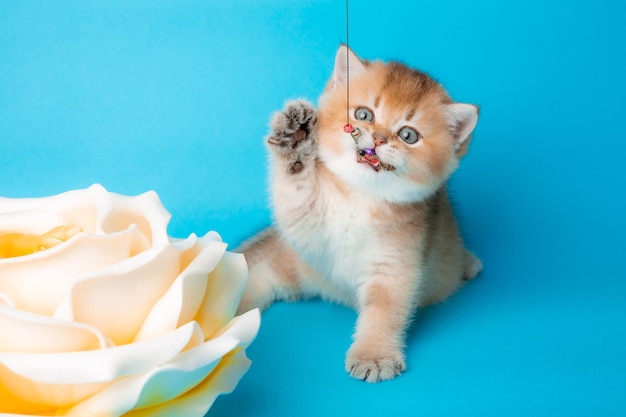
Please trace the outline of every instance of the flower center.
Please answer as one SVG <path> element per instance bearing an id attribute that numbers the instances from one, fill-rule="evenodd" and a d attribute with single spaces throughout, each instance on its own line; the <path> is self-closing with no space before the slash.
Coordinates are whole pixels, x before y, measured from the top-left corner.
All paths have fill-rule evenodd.
<path id="1" fill-rule="evenodd" d="M 18 233 L 10 233 L 0 234 L 0 258 L 8 258 L 28 255 L 43 250 L 48 249 L 61 243 L 69 239 L 83 230 L 79 226 L 67 225 L 56 227 L 41 235 Z"/>

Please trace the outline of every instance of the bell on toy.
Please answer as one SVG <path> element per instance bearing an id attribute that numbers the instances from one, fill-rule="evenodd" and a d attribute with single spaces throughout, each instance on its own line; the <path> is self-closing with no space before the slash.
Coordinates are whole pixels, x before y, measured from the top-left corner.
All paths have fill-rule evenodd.
<path id="1" fill-rule="evenodd" d="M 350 133 L 355 142 L 356 143 L 357 143 L 360 137 L 361 133 L 359 129 L 360 128 L 353 128 L 355 129 L 351 132 Z"/>
<path id="2" fill-rule="evenodd" d="M 353 139 L 356 143 L 360 137 L 361 132 L 358 128 L 354 128 L 349 122 L 348 124 L 344 125 L 344 132 L 349 133 L 350 133 L 353 138 Z"/>

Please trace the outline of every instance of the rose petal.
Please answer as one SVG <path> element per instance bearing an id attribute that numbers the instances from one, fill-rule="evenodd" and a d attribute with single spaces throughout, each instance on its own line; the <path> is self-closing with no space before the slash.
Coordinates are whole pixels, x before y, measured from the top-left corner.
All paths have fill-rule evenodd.
<path id="1" fill-rule="evenodd" d="M 166 293 L 154 305 L 137 335 L 135 341 L 149 340 L 155 337 L 171 332 L 183 323 L 193 320 L 202 304 L 210 278 L 208 273 L 214 270 L 224 255 L 226 247 L 217 234 L 211 232 L 198 241 L 200 250 L 193 260 L 176 279 Z M 221 296 L 226 299 L 238 296 L 226 290 Z M 235 280 L 240 279 L 234 275 Z M 232 312 L 229 318 L 233 316 Z"/>
<path id="2" fill-rule="evenodd" d="M 65 300 L 61 302 L 54 316 L 89 324 L 97 328 L 117 345 L 121 345 L 132 342 L 154 304 L 170 287 L 179 274 L 181 264 L 187 252 L 198 253 L 195 247 L 197 240 L 192 234 L 188 239 L 175 244 L 153 248 L 109 267 L 95 272 L 74 285 Z"/>
<path id="3" fill-rule="evenodd" d="M 0 260 L 0 291 L 6 293 L 13 301 L 16 308 L 44 315 L 52 315 L 59 303 L 72 286 L 87 274 L 128 258 L 140 235 L 136 228 L 132 227 L 124 231 L 103 236 L 84 233 L 80 233 L 55 247 L 30 255 Z"/>
<path id="4" fill-rule="evenodd" d="M 124 415 L 124 417 L 160 417 L 183 416 L 191 417 L 196 416 L 201 417 L 205 415 L 219 395 L 229 393 L 234 390 L 242 376 L 246 373 L 252 363 L 246 356 L 242 349 L 224 357 L 213 371 L 211 375 L 190 391 L 166 403 L 143 409 L 133 410 Z"/>
<path id="5" fill-rule="evenodd" d="M 20 409 L 20 404 L 45 410 L 45 407 L 67 407 L 77 403 L 107 387 L 113 380 L 122 381 L 129 375 L 136 375 L 152 371 L 176 357 L 181 352 L 201 345 L 204 338 L 197 323 L 189 323 L 171 334 L 151 342 L 140 343 L 102 350 L 68 353 L 33 354 L 23 353 L 0 353 L 0 391 L 0 395 L 5 394 L 0 403 L 0 412 Z"/>
<path id="6" fill-rule="evenodd" d="M 116 415 L 134 409 L 142 415 L 205 414 L 219 393 L 232 390 L 249 365 L 243 350 L 257 334 L 260 314 L 256 310 L 227 323 L 240 299 L 247 273 L 243 256 L 225 252 L 226 246 L 214 232 L 198 240 L 195 236 L 172 244 L 166 233 L 170 217 L 154 191 L 133 197 L 110 193 L 97 184 L 89 188 L 37 199 L 0 199 L 0 232 L 42 234 L 61 226 L 76 226 L 84 231 L 51 248 L 33 254 L 0 260 L 0 334 L 12 336 L 0 341 L 0 415 L 62 415 L 66 413 L 83 416 Z M 94 327 L 102 327 L 121 346 L 109 347 L 114 343 Z M 56 319 L 16 310 L 16 308 L 49 315 L 56 310 Z M 134 338 L 139 327 L 146 338 Z M 162 311 L 163 306 L 174 310 Z"/>
<path id="7" fill-rule="evenodd" d="M 260 322 L 260 315 L 258 310 L 253 310 L 232 320 L 221 336 L 187 351 L 156 369 L 141 375 L 133 375 L 116 381 L 111 385 L 68 410 L 62 415 L 99 417 L 100 416 L 118 416 L 132 409 L 150 407 L 173 400 L 192 389 L 211 374 L 220 362 L 221 358 L 230 352 L 237 351 L 248 346 L 256 336 Z M 235 368 L 232 379 L 240 379 L 242 368 Z M 227 379 L 223 374 L 219 381 Z M 224 369 L 224 373 L 229 371 Z"/>
<path id="8" fill-rule="evenodd" d="M 14 308 L 14 304 L 10 297 L 7 294 L 0 292 L 0 305 L 2 305 Z"/>
<path id="9" fill-rule="evenodd" d="M 60 407 L 65 407 L 83 400 L 107 387 L 111 382 L 103 382 L 79 384 L 47 384 L 33 381 L 12 372 L 0 363 L 0 416 L 4 416 L 4 413 L 24 413 L 28 415 L 35 413 L 49 415 L 56 415 L 56 410 Z"/>
<path id="10" fill-rule="evenodd" d="M 200 328 L 196 322 L 190 322 L 171 333 L 151 341 L 136 343 L 100 350 L 40 354 L 34 353 L 0 352 L 0 363 L 13 373 L 37 382 L 52 384 L 76 384 L 109 381 L 131 374 L 135 374 L 148 371 L 170 360 L 182 351 L 202 343 L 204 339 Z"/>
<path id="11" fill-rule="evenodd" d="M 230 252 L 226 252 L 215 269 L 209 275 L 204 299 L 195 319 L 200 325 L 206 338 L 213 337 L 234 315 L 239 304 L 246 285 L 248 274 L 247 264 L 243 255 Z"/>
<path id="12" fill-rule="evenodd" d="M 74 190 L 55 195 L 36 198 L 0 198 L 0 212 L 4 213 L 25 211 L 32 210 L 39 210 L 62 214 L 69 224 L 80 226 L 84 231 L 92 233 L 96 232 L 96 217 L 98 213 L 98 206 L 108 206 L 107 202 L 110 198 L 109 194 L 100 184 L 95 184 L 86 189 Z"/>
<path id="13" fill-rule="evenodd" d="M 57 226 L 70 224 L 70 221 L 63 214 L 42 210 L 25 210 L 17 212 L 0 213 L 0 233 L 8 233 L 17 232 L 29 234 L 42 234 Z"/>
<path id="14" fill-rule="evenodd" d="M 168 243 L 167 226 L 171 216 L 163 206 L 156 193 L 152 191 L 136 196 L 126 196 L 109 192 L 99 184 L 95 184 L 86 189 L 74 190 L 51 196 L 36 198 L 0 198 L 0 213 L 24 212 L 34 210 L 47 211 L 50 219 L 56 214 L 60 215 L 59 220 L 63 219 L 63 223 L 57 223 L 47 229 L 42 225 L 47 223 L 38 224 L 39 220 L 35 220 L 36 228 L 18 229 L 27 233 L 42 233 L 54 226 L 63 225 L 75 225 L 90 233 L 111 233 L 127 229 L 130 225 L 135 224 L 148 239 L 153 246 Z M 1 221 L 0 230 L 5 230 Z"/>
<path id="15" fill-rule="evenodd" d="M 0 305 L 0 334 L 6 335 L 0 339 L 0 352 L 44 353 L 49 352 L 70 352 L 86 350 L 100 349 L 112 346 L 111 342 L 106 339 L 98 329 L 84 324 L 54 319 L 18 310 Z"/>
<path id="16" fill-rule="evenodd" d="M 16 212 L 35 209 L 48 204 L 54 205 L 55 208 L 61 206 L 65 208 L 71 208 L 82 205 L 87 202 L 93 199 L 93 194 L 105 189 L 100 184 L 95 184 L 86 189 L 73 190 L 50 196 L 27 198 L 14 198 L 0 197 L 0 213 Z"/>
<path id="17" fill-rule="evenodd" d="M 112 193 L 107 193 L 110 200 L 108 207 L 100 209 L 96 221 L 96 231 L 102 233 L 111 233 L 126 229 L 133 224 L 137 226 L 142 233 L 146 236 L 152 246 L 162 245 L 169 243 L 169 238 L 167 234 L 167 226 L 171 217 L 170 213 L 163 206 L 157 194 L 153 191 L 150 191 L 137 196 L 128 196 Z"/>

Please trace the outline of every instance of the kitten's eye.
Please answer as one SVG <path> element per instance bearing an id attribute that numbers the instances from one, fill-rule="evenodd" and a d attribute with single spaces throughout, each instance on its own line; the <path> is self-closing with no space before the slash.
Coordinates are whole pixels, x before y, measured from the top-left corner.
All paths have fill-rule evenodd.
<path id="1" fill-rule="evenodd" d="M 413 129 L 409 127 L 403 127 L 398 131 L 398 135 L 404 142 L 408 144 L 412 144 L 416 143 L 419 139 L 419 136 L 418 132 Z"/>
<path id="2" fill-rule="evenodd" d="M 358 120 L 371 122 L 374 120 L 374 116 L 372 112 L 372 111 L 367 108 L 361 107 L 362 108 L 357 108 L 355 111 L 355 118 Z"/>

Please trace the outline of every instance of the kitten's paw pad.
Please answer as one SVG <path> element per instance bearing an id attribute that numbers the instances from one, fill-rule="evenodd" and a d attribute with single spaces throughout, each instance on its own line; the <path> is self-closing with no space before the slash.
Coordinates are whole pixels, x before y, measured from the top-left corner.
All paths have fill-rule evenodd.
<path id="1" fill-rule="evenodd" d="M 294 149 L 306 139 L 310 139 L 317 119 L 316 111 L 312 105 L 306 101 L 302 100 L 296 100 L 287 103 L 285 109 L 276 113 L 273 117 L 271 124 L 272 132 L 267 141 L 271 144 L 288 149 Z"/>
<path id="2" fill-rule="evenodd" d="M 379 354 L 368 352 L 357 353 L 352 349 L 347 353 L 346 366 L 346 370 L 351 377 L 371 383 L 392 379 L 401 374 L 406 368 L 405 360 L 401 352 L 392 351 Z"/>

